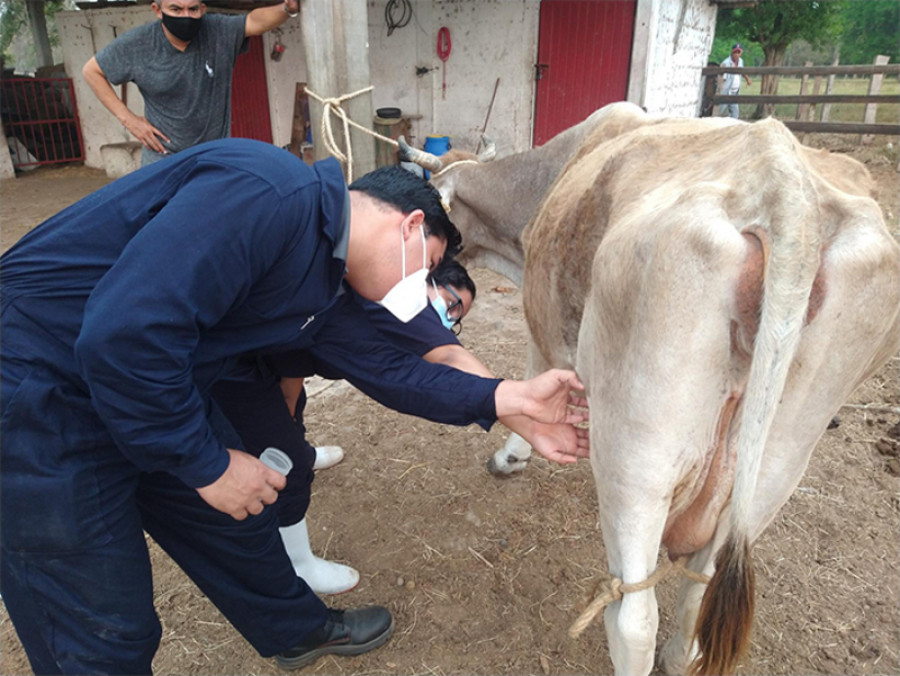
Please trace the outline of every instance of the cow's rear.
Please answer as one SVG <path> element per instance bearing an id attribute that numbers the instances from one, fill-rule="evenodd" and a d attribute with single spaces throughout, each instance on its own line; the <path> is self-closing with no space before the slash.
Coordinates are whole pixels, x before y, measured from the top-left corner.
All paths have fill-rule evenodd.
<path id="1" fill-rule="evenodd" d="M 735 126 L 681 119 L 602 138 L 566 166 L 525 235 L 524 305 L 537 351 L 549 365 L 575 364 L 588 387 L 592 416 L 592 456 L 610 572 L 629 584 L 643 581 L 654 571 L 660 543 L 673 555 L 689 554 L 691 569 L 715 575 L 709 588 L 685 582 L 679 607 L 679 631 L 663 652 L 669 672 L 728 673 L 747 644 L 753 608 L 751 545 L 797 485 L 818 437 L 850 392 L 897 348 L 898 251 L 864 185 L 841 172 L 842 191 L 822 173 L 835 164 L 807 151 L 777 121 Z M 627 595 L 606 610 L 607 635 L 617 673 L 648 673 L 652 667 L 658 613 L 652 589 Z"/>

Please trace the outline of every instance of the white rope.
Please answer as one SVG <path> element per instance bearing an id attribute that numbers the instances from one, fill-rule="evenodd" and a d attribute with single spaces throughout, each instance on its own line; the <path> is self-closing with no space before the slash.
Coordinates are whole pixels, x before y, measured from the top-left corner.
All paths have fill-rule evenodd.
<path id="1" fill-rule="evenodd" d="M 432 174 L 432 176 L 436 177 L 442 174 L 451 168 L 458 165 L 467 164 L 480 164 L 479 160 L 466 159 L 468 160 L 459 160 L 450 164 L 443 168 L 439 171 Z"/>
<path id="2" fill-rule="evenodd" d="M 346 167 L 347 179 L 348 184 L 353 181 L 352 168 L 352 147 L 350 137 L 350 125 L 373 137 L 396 147 L 400 146 L 396 140 L 386 137 L 351 120 L 342 107 L 343 102 L 373 90 L 375 86 L 370 86 L 354 92 L 337 97 L 323 98 L 306 87 L 306 93 L 314 99 L 323 105 L 322 124 L 322 136 L 326 149 Z M 341 122 L 346 152 L 342 151 L 338 146 L 333 132 L 331 119 L 332 115 L 338 118 Z"/>
<path id="3" fill-rule="evenodd" d="M 651 588 L 670 573 L 676 571 L 695 582 L 707 585 L 711 579 L 707 576 L 693 571 L 686 567 L 688 556 L 683 556 L 673 562 L 668 560 L 659 567 L 644 581 L 631 584 L 624 583 L 620 578 L 612 577 L 605 590 L 591 602 L 571 626 L 568 633 L 571 639 L 577 638 L 606 606 L 613 602 L 621 599 L 627 593 L 633 593 Z"/>

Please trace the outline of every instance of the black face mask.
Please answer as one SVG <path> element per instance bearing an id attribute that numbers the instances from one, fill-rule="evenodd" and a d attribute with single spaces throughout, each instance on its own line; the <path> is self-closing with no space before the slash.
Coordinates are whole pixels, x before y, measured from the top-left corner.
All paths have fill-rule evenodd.
<path id="1" fill-rule="evenodd" d="M 180 17 L 174 17 L 167 14 L 163 13 L 162 18 L 162 23 L 170 33 L 182 41 L 189 42 L 199 33 L 202 23 L 202 18 Z"/>

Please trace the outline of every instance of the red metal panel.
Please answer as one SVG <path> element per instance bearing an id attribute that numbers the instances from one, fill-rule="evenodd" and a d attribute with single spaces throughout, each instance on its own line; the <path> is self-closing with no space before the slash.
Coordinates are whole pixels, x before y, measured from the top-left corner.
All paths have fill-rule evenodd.
<path id="1" fill-rule="evenodd" d="M 15 168 L 84 160 L 83 145 L 74 89 L 71 78 L 35 78 L 15 77 L 0 80 L 0 108 L 4 128 L 7 138 L 3 142 L 11 143 L 16 150 Z"/>
<path id="2" fill-rule="evenodd" d="M 251 138 L 271 143 L 272 137 L 267 80 L 265 70 L 265 55 L 261 36 L 250 37 L 248 51 L 238 57 L 235 63 L 232 84 L 232 110 L 231 133 L 233 137 Z"/>
<path id="3" fill-rule="evenodd" d="M 636 0 L 541 0 L 538 62 L 539 75 L 535 106 L 534 145 L 541 145 L 561 131 L 579 122 L 604 104 L 626 99 Z"/>

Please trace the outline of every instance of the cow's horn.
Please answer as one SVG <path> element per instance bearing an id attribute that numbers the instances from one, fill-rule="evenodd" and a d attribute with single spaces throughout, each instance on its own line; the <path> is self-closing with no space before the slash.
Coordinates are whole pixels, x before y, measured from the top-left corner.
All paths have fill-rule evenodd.
<path id="1" fill-rule="evenodd" d="M 436 156 L 432 154 L 412 147 L 407 144 L 404 137 L 401 136 L 397 139 L 399 148 L 399 156 L 402 161 L 410 161 L 432 172 L 437 172 L 441 170 L 442 164 L 441 160 Z"/>
<path id="2" fill-rule="evenodd" d="M 496 145 L 494 141 L 483 134 L 482 139 L 485 146 L 485 149 L 477 158 L 479 162 L 488 162 L 494 160 L 496 156 Z"/>

